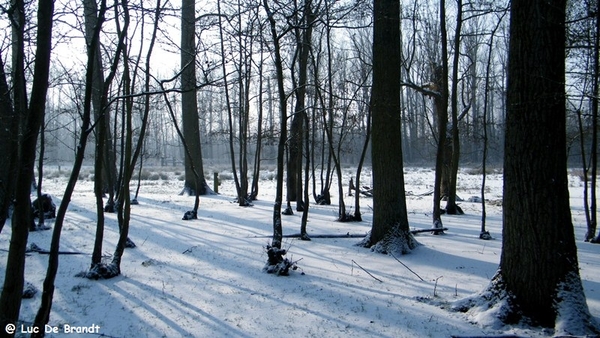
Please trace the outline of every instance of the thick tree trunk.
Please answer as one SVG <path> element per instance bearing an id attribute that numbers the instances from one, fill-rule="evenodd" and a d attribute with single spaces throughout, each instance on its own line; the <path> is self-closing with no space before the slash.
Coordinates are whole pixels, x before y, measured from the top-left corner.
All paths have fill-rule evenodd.
<path id="1" fill-rule="evenodd" d="M 399 2 L 395 0 L 374 0 L 373 56 L 373 81 L 371 105 L 372 109 L 372 160 L 374 192 L 373 197 L 373 223 L 371 232 L 362 244 L 380 252 L 409 253 L 417 244 L 409 230 L 404 185 L 403 165 L 401 137 L 397 137 L 401 130 L 400 84 L 400 26 L 399 22 L 400 14 Z"/>
<path id="2" fill-rule="evenodd" d="M 515 322 L 525 317 L 536 326 L 555 327 L 555 334 L 582 335 L 600 333 L 588 310 L 580 279 L 576 247 L 569 203 L 568 181 L 567 177 L 565 83 L 565 18 L 566 0 L 513 0 L 511 6 L 506 129 L 505 139 L 503 209 L 503 245 L 499 269 L 490 286 L 488 296 L 496 295 L 504 305 L 502 321 Z"/>
<path id="3" fill-rule="evenodd" d="M 504 171 L 504 198 L 503 202 L 504 218 L 503 248 L 500 266 L 500 273 L 505 283 L 507 291 L 515 296 L 514 302 L 524 314 L 543 326 L 553 326 L 556 318 L 556 297 L 559 286 L 572 274 L 579 276 L 576 249 L 570 212 L 566 164 L 565 89 L 564 41 L 565 0 L 543 1 L 520 0 L 512 2 L 509 56 L 507 106 Z"/>
<path id="4" fill-rule="evenodd" d="M 290 130 L 290 135 L 289 150 L 290 154 L 287 166 L 287 197 L 288 201 L 296 201 L 296 211 L 302 211 L 304 207 L 303 196 L 302 171 L 303 153 L 304 123 L 307 118 L 305 101 L 306 101 L 307 72 L 312 35 L 313 16 L 312 11 L 312 0 L 306 0 L 303 5 L 304 10 L 302 20 L 304 29 L 297 28 L 296 32 L 298 60 L 298 80 L 295 92 L 296 104 Z"/>
<path id="5" fill-rule="evenodd" d="M 4 159 L 0 164 L 0 233 L 5 224 L 8 214 L 8 209 L 14 194 L 14 185 L 16 172 L 17 140 L 19 118 L 12 106 L 11 93 L 4 70 L 4 64 L 1 51 L 0 52 L 0 124 L 1 128 L 0 137 L 0 157 Z"/>
<path id="6" fill-rule="evenodd" d="M 203 195 L 211 192 L 204 177 L 200 137 L 199 120 L 197 105 L 196 86 L 196 67 L 195 58 L 196 54 L 195 35 L 195 0 L 183 0 L 182 5 L 181 28 L 181 82 L 182 98 L 181 96 L 182 112 L 183 134 L 191 156 L 185 156 L 185 178 L 184 187 L 182 194 L 194 195 L 198 194 Z M 197 171 L 197 178 L 194 172 Z"/>

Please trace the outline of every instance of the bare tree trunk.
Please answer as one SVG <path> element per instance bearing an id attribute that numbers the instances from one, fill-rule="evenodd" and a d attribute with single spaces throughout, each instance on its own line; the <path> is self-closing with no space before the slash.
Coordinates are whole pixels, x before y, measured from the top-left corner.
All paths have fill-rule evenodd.
<path id="1" fill-rule="evenodd" d="M 250 195 L 250 200 L 256 200 L 258 195 L 259 187 L 261 158 L 263 137 L 263 72 L 264 59 L 263 50 L 263 39 L 259 39 L 260 47 L 260 57 L 258 75 L 258 104 L 257 111 L 258 109 L 257 126 L 257 136 L 253 172 L 253 176 Z M 258 29 L 262 32 L 262 24 Z"/>
<path id="2" fill-rule="evenodd" d="M 599 107 L 598 103 L 599 97 L 599 86 L 600 66 L 600 6 L 600 1 L 597 1 L 596 20 L 596 28 L 594 44 L 593 83 L 592 110 L 592 134 L 591 157 L 591 180 L 590 203 L 590 220 L 586 236 L 586 240 L 591 239 L 595 234 L 597 226 L 597 211 L 596 190 L 597 176 L 598 154 L 598 113 Z M 600 243 L 600 233 L 594 240 L 595 243 Z"/>
<path id="3" fill-rule="evenodd" d="M 237 172 L 236 166 L 234 144 L 234 132 L 232 105 L 229 90 L 229 82 L 227 76 L 227 71 L 226 66 L 227 62 L 226 57 L 224 31 L 223 27 L 221 7 L 221 1 L 219 0 L 217 2 L 218 19 L 219 23 L 220 49 L 221 53 L 221 61 L 223 76 L 225 99 L 227 113 L 228 129 L 229 127 L 228 136 L 229 141 L 228 143 L 230 155 L 230 161 L 235 184 L 237 197 L 239 205 L 243 206 L 246 200 L 246 196 L 242 196 L 242 193 L 240 183 Z M 241 84 L 241 70 L 239 70 L 239 80 Z M 241 62 L 236 67 L 242 67 Z M 241 87 L 240 89 L 240 97 L 241 95 Z M 242 53 L 241 48 L 239 53 Z M 242 140 L 239 141 L 241 145 Z"/>
<path id="4" fill-rule="evenodd" d="M 0 162 L 0 233 L 5 224 L 8 214 L 8 210 L 14 194 L 14 190 L 16 171 L 17 148 L 19 117 L 15 111 L 11 97 L 11 93 L 4 70 L 5 66 L 2 57 L 0 50 L 0 123 L 4 128 L 2 133 L 0 133 L 0 155 L 4 160 Z"/>
<path id="5" fill-rule="evenodd" d="M 8 324 L 16 324 L 18 320 L 24 281 L 25 259 L 25 253 L 31 219 L 30 191 L 35 161 L 35 151 L 40 127 L 44 120 L 49 73 L 54 6 L 53 1 L 40 1 L 38 5 L 37 18 L 37 35 L 36 39 L 37 47 L 35 55 L 34 73 L 29 107 L 22 105 L 15 110 L 21 114 L 21 135 L 18 145 L 17 170 L 15 188 L 15 208 L 12 218 L 12 231 L 8 253 L 4 283 L 0 297 L 0 324 L 3 329 Z M 16 61 L 22 61 L 25 26 L 24 5 L 23 1 L 15 1 L 15 15 L 13 23 L 13 36 L 16 37 L 14 52 L 18 54 Z M 23 96 L 19 99 L 25 99 L 26 93 L 22 64 L 15 64 L 15 75 L 24 81 L 18 83 L 24 87 L 15 87 L 15 92 L 19 91 Z"/>
<path id="6" fill-rule="evenodd" d="M 374 188 L 373 201 L 373 225 L 370 233 L 361 244 L 376 251 L 384 253 L 408 253 L 418 245 L 409 230 L 404 183 L 402 148 L 400 133 L 402 127 L 401 122 L 400 92 L 401 86 L 400 67 L 401 61 L 400 30 L 400 3 L 395 0 L 374 0 L 373 55 L 373 83 L 371 99 L 372 119 L 373 126 L 372 137 L 372 153 Z"/>
<path id="7" fill-rule="evenodd" d="M 490 103 L 489 92 L 490 94 L 490 74 L 493 60 L 492 59 L 494 40 L 495 35 L 503 19 L 508 12 L 506 10 L 498 20 L 497 24 L 492 31 L 490 37 L 488 44 L 488 51 L 486 67 L 484 90 L 482 127 L 483 129 L 483 138 L 482 173 L 481 196 L 481 205 L 482 209 L 481 222 L 480 239 L 488 240 L 492 238 L 490 234 L 486 229 L 486 198 L 485 196 L 488 154 L 489 142 L 488 130 L 489 126 L 488 121 L 488 107 Z"/>
<path id="8" fill-rule="evenodd" d="M 314 17 L 312 10 L 312 0 L 305 0 L 303 4 L 303 9 L 301 21 L 301 25 L 295 28 L 296 48 L 296 55 L 298 71 L 298 80 L 295 84 L 295 94 L 296 104 L 290 128 L 289 151 L 289 158 L 287 164 L 287 174 L 286 181 L 288 206 L 291 201 L 296 201 L 296 211 L 303 211 L 306 201 L 303 201 L 302 166 L 303 158 L 303 149 L 305 118 L 307 118 L 305 101 L 306 101 L 307 72 L 312 36 L 312 29 Z M 294 67 L 292 67 L 292 78 L 294 78 Z M 292 210 L 287 210 L 287 214 L 292 213 Z"/>
<path id="9" fill-rule="evenodd" d="M 132 84 L 131 73 L 129 63 L 130 62 L 126 38 L 130 22 L 128 3 L 126 0 L 122 0 L 121 5 L 123 8 L 123 28 L 119 27 L 119 22 L 117 21 L 117 31 L 122 38 L 120 42 L 123 47 L 122 53 L 123 71 L 123 93 L 126 98 L 124 100 L 124 114 L 122 123 L 125 125 L 124 141 L 123 164 L 123 175 L 119 189 L 117 208 L 117 216 L 119 227 L 119 239 L 113 255 L 112 261 L 108 267 L 109 273 L 105 278 L 112 277 L 121 274 L 120 265 L 127 241 L 128 237 L 131 208 L 130 185 L 133 170 L 135 163 L 133 157 L 133 129 L 132 125 L 133 103 L 133 99 L 130 97 L 132 93 Z M 139 148 L 143 143 L 143 133 L 140 141 Z M 115 13 L 116 18 L 118 13 Z"/>
<path id="10" fill-rule="evenodd" d="M 333 77 L 333 61 L 331 37 L 331 27 L 328 26 L 326 30 L 327 65 L 327 74 L 328 84 L 327 90 L 328 94 L 327 107 L 325 111 L 328 113 L 324 115 L 324 128 L 327 139 L 328 149 L 330 158 L 333 159 L 334 169 L 338 179 L 338 221 L 347 221 L 348 219 L 344 198 L 343 185 L 341 167 L 341 162 L 339 154 L 340 146 L 338 142 L 337 152 L 334 146 L 333 131 L 335 108 L 334 110 Z M 327 22 L 331 21 L 330 14 L 329 3 L 325 2 Z M 327 179 L 327 185 L 329 188 L 329 179 Z M 322 100 L 324 100 L 322 93 L 320 90 Z M 328 176 L 330 172 L 328 169 Z M 341 137 L 339 142 L 341 143 Z M 329 194 L 329 189 L 327 191 Z"/>
<path id="11" fill-rule="evenodd" d="M 310 130 L 308 114 L 304 114 L 304 145 L 306 154 L 305 158 L 304 179 L 304 184 L 305 188 L 303 192 L 303 199 L 307 202 L 304 207 L 302 216 L 301 221 L 300 238 L 303 240 L 311 240 L 307 232 L 307 227 L 309 208 L 310 208 L 308 187 L 310 175 L 309 176 L 310 170 Z"/>
<path id="12" fill-rule="evenodd" d="M 181 99 L 183 132 L 187 145 L 190 149 L 189 156 L 185 156 L 185 181 L 182 194 L 195 195 L 199 194 L 203 195 L 211 192 L 204 177 L 199 127 L 197 102 L 196 91 L 196 66 L 195 57 L 196 53 L 195 34 L 195 0 L 182 0 L 181 33 L 181 64 L 182 70 L 181 75 L 182 95 Z"/>
<path id="13" fill-rule="evenodd" d="M 40 126 L 39 140 L 40 138 L 39 144 L 38 171 L 37 189 L 38 213 L 38 221 L 37 225 L 32 221 L 31 223 L 34 227 L 33 231 L 38 230 L 48 230 L 49 228 L 45 226 L 45 218 L 44 212 L 42 192 L 43 184 L 43 173 L 44 163 L 45 145 L 46 147 L 45 138 L 45 124 L 43 120 Z"/>
<path id="14" fill-rule="evenodd" d="M 438 131 L 437 150 L 435 166 L 435 175 L 433 199 L 433 209 L 432 213 L 433 217 L 433 228 L 443 228 L 441 214 L 442 182 L 445 169 L 444 157 L 446 153 L 447 114 L 447 107 L 446 98 L 447 96 L 442 93 L 447 92 L 444 88 L 447 83 L 443 79 L 445 73 L 444 70 L 444 66 L 440 66 L 434 65 L 432 72 L 432 81 L 436 86 L 440 92 L 440 96 L 434 97 L 434 113 L 437 117 Z M 445 45 L 442 42 L 442 49 Z"/>
<path id="15" fill-rule="evenodd" d="M 357 190 L 355 195 L 354 218 L 355 221 L 362 221 L 362 217 L 360 209 L 360 194 L 358 190 L 361 186 L 360 176 L 361 174 L 364 162 L 368 149 L 368 145 L 370 140 L 371 134 L 371 108 L 369 107 L 366 119 L 367 119 L 366 126 L 365 135 L 365 139 L 359 162 L 357 167 L 356 178 L 356 188 Z"/>
<path id="16" fill-rule="evenodd" d="M 458 108 L 458 73 L 460 50 L 461 31 L 463 22 L 462 16 L 463 12 L 462 5 L 462 0 L 457 0 L 457 15 L 454 42 L 454 48 L 451 93 L 451 117 L 452 121 L 451 130 L 452 133 L 451 138 L 452 143 L 449 172 L 449 177 L 448 196 L 446 207 L 446 213 L 451 214 L 463 214 L 462 210 L 456 205 L 457 175 L 459 166 L 460 154 L 460 150 Z"/>
<path id="17" fill-rule="evenodd" d="M 280 50 L 280 44 L 279 37 L 276 30 L 276 24 L 275 19 L 268 4 L 268 0 L 263 0 L 263 4 L 266 11 L 270 27 L 271 34 L 273 39 L 274 59 L 276 71 L 280 114 L 280 135 L 277 150 L 277 174 L 276 193 L 273 214 L 273 236 L 271 246 L 280 249 L 282 244 L 282 231 L 281 212 L 283 189 L 284 158 L 285 154 L 285 143 L 287 139 L 287 127 L 286 123 L 287 119 L 286 96 L 284 86 L 283 68 Z"/>
<path id="18" fill-rule="evenodd" d="M 487 290 L 480 293 L 490 304 L 485 307 L 501 314 L 503 322 L 514 323 L 523 320 L 544 327 L 552 327 L 556 335 L 598 335 L 600 330 L 589 312 L 580 278 L 576 246 L 569 202 L 566 144 L 565 45 L 566 0 L 512 0 L 511 11 L 508 81 L 504 170 L 503 211 L 503 239 L 500 265 Z"/>
<path id="19" fill-rule="evenodd" d="M 102 98 L 104 94 L 104 82 L 100 44 L 96 44 L 93 51 L 88 49 L 88 58 L 92 58 L 92 62 L 94 62 L 93 73 L 93 79 L 91 84 L 92 90 L 92 106 L 94 110 L 94 115 L 98 122 L 96 126 L 95 161 L 94 172 L 98 173 L 94 178 L 94 192 L 96 200 L 96 211 L 97 215 L 96 226 L 96 233 L 91 263 L 91 267 L 101 263 L 103 235 L 105 222 L 104 215 L 104 203 L 103 199 L 104 191 L 104 179 L 105 175 L 102 175 L 105 158 L 103 155 L 106 144 L 105 139 L 106 134 L 105 130 L 109 128 L 105 116 L 102 112 Z M 92 42 L 98 22 L 96 2 L 91 0 L 83 0 L 84 12 L 86 43 L 91 46 Z M 110 212 L 114 212 L 114 201 L 109 198 L 107 208 L 110 204 Z M 114 187 L 109 187 L 111 196 L 112 198 L 114 194 Z"/>
<path id="20" fill-rule="evenodd" d="M 320 130 L 321 134 L 319 139 L 316 137 L 318 129 L 318 120 L 315 113 L 313 113 L 312 126 L 313 134 L 312 149 L 313 163 L 312 176 L 315 177 L 313 181 L 313 196 L 317 204 L 322 205 L 331 205 L 331 200 L 330 191 L 332 171 L 331 165 L 332 159 L 332 154 L 329 150 L 327 142 L 328 138 L 328 126 L 330 129 L 333 125 L 333 119 L 330 113 L 328 118 L 326 112 L 329 110 L 321 94 L 321 90 L 319 84 L 315 88 L 315 97 L 314 101 L 320 104 L 320 109 L 324 123 Z M 319 194 L 316 193 L 316 174 L 314 168 L 317 162 L 314 158 L 314 153 L 316 155 L 315 146 L 320 140 L 320 166 L 319 176 L 321 189 Z M 313 71 L 313 81 L 318 84 L 319 82 L 319 76 L 318 72 L 320 67 L 319 62 L 315 56 L 315 53 L 311 53 L 312 57 Z"/>

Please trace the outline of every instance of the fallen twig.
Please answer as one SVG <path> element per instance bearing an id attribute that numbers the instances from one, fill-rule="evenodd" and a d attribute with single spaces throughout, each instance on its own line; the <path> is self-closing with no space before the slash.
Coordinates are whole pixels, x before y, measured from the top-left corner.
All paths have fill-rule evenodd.
<path id="1" fill-rule="evenodd" d="M 48 254 L 52 253 L 48 250 L 45 250 L 41 248 L 34 243 L 33 243 L 27 248 L 26 252 L 36 252 L 40 254 Z M 62 251 L 58 251 L 58 254 L 65 255 L 78 255 L 83 254 L 81 255 L 85 255 L 88 253 L 80 252 Z"/>
<path id="2" fill-rule="evenodd" d="M 422 278 L 415 272 L 397 258 L 396 258 L 392 252 L 390 252 L 390 255 L 406 268 L 416 276 L 420 279 L 420 280 L 425 282 L 426 281 Z"/>
<path id="3" fill-rule="evenodd" d="M 374 279 L 382 283 L 384 282 L 380 279 L 376 277 L 353 260 L 351 261 L 355 264 L 370 276 Z"/>
<path id="4" fill-rule="evenodd" d="M 182 252 L 182 254 L 192 253 L 190 252 L 194 251 L 192 250 L 198 247 L 198 245 L 194 245 L 196 246 L 193 246 L 189 248 Z"/>
<path id="5" fill-rule="evenodd" d="M 310 234 L 309 237 L 312 238 L 363 238 L 367 235 L 365 234 L 352 234 L 349 233 L 345 234 Z M 302 237 L 300 233 L 296 233 L 294 234 L 284 235 L 281 237 L 286 238 L 300 238 Z M 252 238 L 270 238 L 273 236 L 271 235 L 269 236 L 255 236 Z"/>
<path id="6" fill-rule="evenodd" d="M 426 229 L 418 229 L 410 230 L 411 233 L 414 234 L 426 232 L 430 232 L 435 233 L 448 230 L 448 228 L 430 228 Z"/>

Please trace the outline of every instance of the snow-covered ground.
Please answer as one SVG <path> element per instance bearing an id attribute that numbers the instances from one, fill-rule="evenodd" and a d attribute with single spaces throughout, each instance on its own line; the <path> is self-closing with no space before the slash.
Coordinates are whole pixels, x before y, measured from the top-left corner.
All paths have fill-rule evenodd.
<path id="1" fill-rule="evenodd" d="M 553 332 L 517 326 L 483 327 L 472 324 L 469 315 L 448 311 L 448 303 L 484 289 L 497 269 L 501 252 L 501 205 L 502 178 L 501 174 L 489 174 L 487 182 L 487 226 L 495 240 L 480 241 L 481 207 L 480 203 L 460 202 L 464 216 L 443 216 L 444 226 L 450 228 L 444 236 L 421 234 L 416 237 L 422 245 L 410 254 L 394 258 L 355 246 L 357 238 L 314 239 L 310 241 L 286 239 L 284 245 L 299 268 L 286 277 L 267 274 L 262 270 L 267 258 L 265 249 L 272 231 L 272 215 L 274 190 L 273 172 L 264 172 L 259 197 L 253 207 L 243 208 L 233 202 L 233 182 L 225 179 L 220 187 L 221 195 L 201 197 L 199 220 L 181 221 L 182 215 L 193 206 L 193 197 L 178 196 L 182 186 L 177 172 L 165 172 L 170 178 L 143 181 L 138 205 L 133 207 L 130 236 L 138 248 L 126 250 L 122 265 L 122 275 L 110 280 L 88 280 L 74 275 L 89 268 L 95 230 L 95 202 L 90 179 L 79 180 L 67 214 L 61 241 L 61 250 L 84 252 L 79 255 L 61 255 L 50 325 L 61 331 L 48 337 L 69 336 L 63 332 L 65 325 L 81 328 L 97 325 L 88 336 L 123 337 L 200 337 L 213 336 L 262 337 L 287 336 L 310 337 L 438 337 L 510 334 L 531 337 L 552 336 Z M 600 246 L 582 242 L 585 229 L 580 178 L 570 176 L 571 203 L 579 253 L 580 270 L 591 314 L 600 320 Z M 360 223 L 336 223 L 338 193 L 334 184 L 331 206 L 310 205 L 308 234 L 363 234 L 371 229 L 372 198 L 361 198 L 361 209 L 364 221 Z M 418 196 L 432 190 L 434 171 L 427 168 L 406 168 L 405 175 L 410 224 L 414 228 L 429 228 L 431 224 L 431 196 Z M 41 291 L 49 256 L 29 252 L 26 263 L 26 280 Z M 460 172 L 458 195 L 463 198 L 480 195 L 481 175 Z M 17 333 L 31 324 L 40 303 L 39 291 L 35 298 L 23 300 Z M 108 214 L 103 253 L 110 259 L 116 245 L 118 230 L 115 214 Z M 63 175 L 48 175 L 43 188 L 59 203 L 67 179 Z M 283 216 L 284 234 L 299 233 L 301 212 L 291 216 Z M 29 242 L 49 249 L 51 231 L 30 233 Z M 11 230 L 8 224 L 0 235 L 0 249 L 8 249 Z M 0 276 L 4 276 L 7 252 L 0 250 Z M 353 197 L 346 196 L 347 210 L 353 212 Z M 346 183 L 353 173 L 352 169 L 344 169 Z M 362 181 L 370 183 L 368 172 Z"/>

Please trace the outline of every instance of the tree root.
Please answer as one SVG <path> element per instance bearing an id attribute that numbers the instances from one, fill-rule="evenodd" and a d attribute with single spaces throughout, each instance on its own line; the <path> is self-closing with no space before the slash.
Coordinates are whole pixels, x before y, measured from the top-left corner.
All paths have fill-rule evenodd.
<path id="1" fill-rule="evenodd" d="M 489 240 L 493 239 L 493 238 L 489 232 L 487 231 L 482 231 L 479 236 L 480 239 L 485 240 Z"/>
<path id="2" fill-rule="evenodd" d="M 190 210 L 185 212 L 183 218 L 182 216 L 182 220 L 190 220 L 197 219 L 197 212 L 193 210 Z"/>
<path id="3" fill-rule="evenodd" d="M 116 263 L 111 263 L 107 264 L 105 263 L 99 263 L 92 266 L 88 272 L 84 272 L 76 276 L 83 277 L 96 280 L 101 279 L 109 279 L 120 275 L 120 270 Z"/>
<path id="4" fill-rule="evenodd" d="M 288 252 L 284 249 L 282 249 L 268 245 L 266 248 L 267 250 L 268 260 L 263 270 L 268 273 L 275 274 L 279 276 L 288 276 L 290 268 L 295 271 L 298 268 L 296 264 L 297 261 L 293 262 L 283 257 Z"/>
<path id="5" fill-rule="evenodd" d="M 508 292 L 500 270 L 498 270 L 486 289 L 474 295 L 455 301 L 451 306 L 451 310 L 467 313 L 472 312 L 476 318 L 488 318 L 486 323 L 477 321 L 478 324 L 489 326 L 522 323 L 526 325 L 539 326 L 524 314 L 515 303 L 514 296 Z M 556 317 L 554 324 L 554 335 L 562 337 L 571 337 L 575 336 L 596 337 L 600 336 L 600 330 L 595 320 L 589 312 L 583 292 L 578 274 L 572 271 L 566 276 L 565 281 L 558 285 L 555 305 Z M 490 323 L 489 318 L 496 318 L 498 323 Z"/>
<path id="6" fill-rule="evenodd" d="M 369 248 L 375 252 L 385 254 L 391 253 L 400 254 L 407 254 L 420 245 L 410 232 L 405 231 L 401 229 L 399 224 L 395 224 L 388 232 L 383 239 L 376 243 L 372 243 L 370 232 L 363 240 L 355 245 Z"/>

